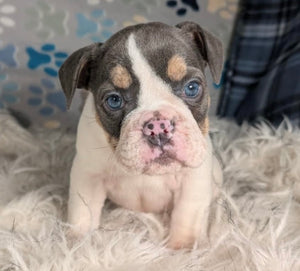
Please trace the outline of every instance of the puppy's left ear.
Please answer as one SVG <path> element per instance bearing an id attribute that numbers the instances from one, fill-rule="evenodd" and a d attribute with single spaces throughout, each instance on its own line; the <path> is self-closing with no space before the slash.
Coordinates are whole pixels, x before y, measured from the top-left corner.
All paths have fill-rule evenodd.
<path id="1" fill-rule="evenodd" d="M 91 66 L 94 57 L 95 57 L 97 49 L 101 47 L 102 43 L 97 43 L 84 47 L 76 51 L 70 55 L 59 69 L 59 77 L 61 85 L 67 100 L 67 107 L 69 110 L 76 88 L 89 90 L 89 86 Z"/>
<path id="2" fill-rule="evenodd" d="M 220 81 L 223 65 L 223 56 L 224 58 L 222 42 L 217 38 L 209 32 L 204 29 L 197 24 L 193 22 L 186 21 L 178 24 L 176 26 L 189 34 L 189 35 L 196 44 L 203 58 L 209 66 L 213 79 L 215 83 L 219 83 Z"/>

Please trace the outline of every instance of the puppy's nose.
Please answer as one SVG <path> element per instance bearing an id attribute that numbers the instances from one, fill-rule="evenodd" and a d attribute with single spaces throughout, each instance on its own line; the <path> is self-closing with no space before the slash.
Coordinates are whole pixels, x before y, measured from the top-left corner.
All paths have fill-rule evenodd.
<path id="1" fill-rule="evenodd" d="M 169 141 L 173 134 L 174 129 L 174 125 L 173 122 L 167 119 L 156 118 L 152 118 L 144 124 L 143 133 L 151 144 L 157 146 L 162 146 L 166 144 Z"/>

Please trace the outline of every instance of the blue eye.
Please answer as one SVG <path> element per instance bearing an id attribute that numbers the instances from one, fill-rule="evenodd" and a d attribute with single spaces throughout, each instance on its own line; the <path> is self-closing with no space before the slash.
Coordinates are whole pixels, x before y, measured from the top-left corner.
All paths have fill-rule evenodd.
<path id="1" fill-rule="evenodd" d="M 191 81 L 187 83 L 184 87 L 184 92 L 187 97 L 195 97 L 199 94 L 200 88 L 200 84 L 196 81 Z"/>
<path id="2" fill-rule="evenodd" d="M 106 100 L 107 105 L 113 110 L 117 110 L 121 108 L 122 106 L 122 98 L 117 94 L 111 94 Z"/>

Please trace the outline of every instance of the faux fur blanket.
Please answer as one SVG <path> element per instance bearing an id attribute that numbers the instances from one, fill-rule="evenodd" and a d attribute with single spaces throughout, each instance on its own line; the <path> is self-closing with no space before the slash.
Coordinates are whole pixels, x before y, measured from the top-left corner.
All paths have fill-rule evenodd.
<path id="1" fill-rule="evenodd" d="M 207 244 L 199 244 L 192 250 L 181 250 L 175 251 L 165 248 L 164 241 L 167 230 L 163 219 L 151 214 L 137 213 L 107 204 L 102 215 L 101 228 L 88 234 L 84 239 L 76 240 L 69 237 L 70 226 L 65 223 L 69 171 L 74 153 L 74 135 L 63 132 L 51 132 L 43 130 L 28 131 L 23 129 L 8 114 L 0 114 L 0 270 L 46 271 L 107 270 L 173 270 L 199 270 L 300 271 L 300 132 L 293 129 L 286 120 L 277 130 L 262 122 L 257 128 L 245 125 L 240 128 L 229 122 L 215 120 L 212 130 L 213 142 L 223 164 L 225 181 L 223 186 L 221 199 L 215 204 L 223 214 L 216 223 L 214 240 Z"/>

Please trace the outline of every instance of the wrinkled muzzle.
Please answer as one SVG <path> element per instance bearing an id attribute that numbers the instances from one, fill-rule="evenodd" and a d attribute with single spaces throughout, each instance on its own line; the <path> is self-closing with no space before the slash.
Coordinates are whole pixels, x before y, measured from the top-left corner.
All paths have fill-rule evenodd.
<path id="1" fill-rule="evenodd" d="M 192 115 L 184 112 L 180 112 L 170 107 L 161 110 L 149 111 L 133 111 L 125 120 L 122 126 L 120 139 L 116 148 L 116 157 L 121 164 L 128 172 L 139 174 L 158 175 L 172 173 L 177 171 L 184 167 L 189 167 L 194 168 L 200 166 L 204 159 L 207 147 L 205 138 Z"/>

